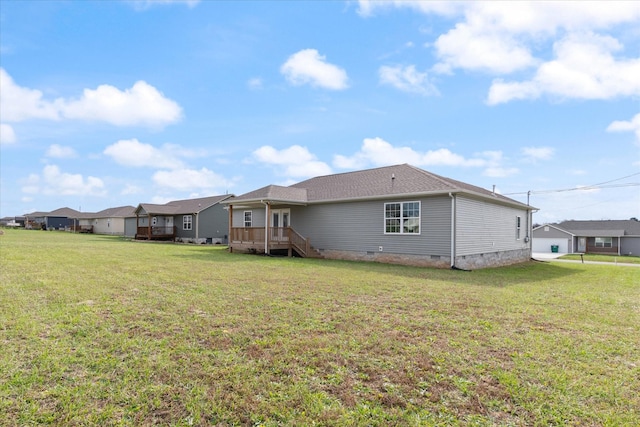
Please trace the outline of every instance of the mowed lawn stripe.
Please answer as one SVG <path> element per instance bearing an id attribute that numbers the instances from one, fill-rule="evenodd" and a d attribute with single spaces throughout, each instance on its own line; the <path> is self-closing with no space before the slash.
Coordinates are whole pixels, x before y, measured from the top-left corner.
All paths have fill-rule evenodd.
<path id="1" fill-rule="evenodd" d="M 54 232 L 8 230 L 0 238 L 0 413 L 3 425 L 356 425 L 638 425 L 640 416 L 640 269 L 609 266 L 533 262 L 509 267 L 466 272 L 367 263 L 229 254 L 223 247 L 130 242 L 122 238 Z"/>

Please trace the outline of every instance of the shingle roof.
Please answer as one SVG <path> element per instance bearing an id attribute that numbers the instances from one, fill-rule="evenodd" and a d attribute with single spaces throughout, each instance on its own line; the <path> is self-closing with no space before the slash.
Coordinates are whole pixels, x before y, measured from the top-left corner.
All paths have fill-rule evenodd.
<path id="1" fill-rule="evenodd" d="M 157 214 L 160 215 L 173 215 L 198 213 L 228 198 L 232 197 L 232 195 L 220 195 L 218 196 L 214 196 L 202 198 L 171 201 L 163 205 L 155 204 L 141 203 L 135 211 L 142 209 L 149 215 Z"/>
<path id="2" fill-rule="evenodd" d="M 240 201 L 273 200 L 303 202 L 309 203 L 407 195 L 436 194 L 445 194 L 451 192 L 462 192 L 475 194 L 484 197 L 489 197 L 507 203 L 526 206 L 516 201 L 479 187 L 431 173 L 407 164 L 316 177 L 294 184 L 289 187 L 269 186 L 241 195 L 232 199 L 235 204 Z M 293 189 L 299 190 L 299 193 L 292 193 Z M 276 194 L 282 198 L 269 197 Z"/>
<path id="3" fill-rule="evenodd" d="M 73 209 L 66 207 L 60 208 L 50 212 L 41 212 L 37 211 L 24 215 L 32 218 L 35 217 L 61 217 L 74 218 L 78 218 L 82 213 Z"/>
<path id="4" fill-rule="evenodd" d="M 574 220 L 561 222 L 556 226 L 568 231 L 575 235 L 594 237 L 609 237 L 627 235 L 640 236 L 640 221 L 630 220 L 586 220 L 582 221 Z"/>
<path id="5" fill-rule="evenodd" d="M 233 202 L 240 201 L 256 201 L 261 200 L 294 202 L 303 203 L 307 203 L 307 189 L 303 188 L 286 187 L 274 185 L 269 185 L 233 198 Z"/>
<path id="6" fill-rule="evenodd" d="M 108 208 L 103 210 L 96 213 L 90 214 L 94 218 L 124 218 L 128 217 L 133 216 L 136 208 L 132 206 L 122 206 L 120 207 Z"/>

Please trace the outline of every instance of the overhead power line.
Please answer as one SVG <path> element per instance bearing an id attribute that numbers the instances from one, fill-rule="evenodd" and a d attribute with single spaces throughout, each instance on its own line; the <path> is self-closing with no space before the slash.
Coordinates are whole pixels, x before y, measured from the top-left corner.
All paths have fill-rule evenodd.
<path id="1" fill-rule="evenodd" d="M 506 193 L 502 194 L 506 196 L 515 195 L 525 195 L 542 194 L 557 193 L 573 191 L 587 191 L 597 189 L 613 188 L 628 187 L 640 186 L 640 183 L 624 183 L 608 185 L 607 184 L 640 175 L 640 172 L 638 172 L 627 176 L 591 185 L 561 189 L 541 190 L 533 190 L 522 192 Z"/>

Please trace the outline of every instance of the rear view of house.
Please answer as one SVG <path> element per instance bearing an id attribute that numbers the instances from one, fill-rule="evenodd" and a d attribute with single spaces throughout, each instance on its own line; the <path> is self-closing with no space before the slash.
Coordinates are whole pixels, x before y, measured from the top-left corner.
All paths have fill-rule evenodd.
<path id="1" fill-rule="evenodd" d="M 67 207 L 63 207 L 50 212 L 35 212 L 24 215 L 25 219 L 25 227 L 29 229 L 62 230 L 68 230 L 73 228 L 74 224 L 81 215 L 81 212 L 75 210 Z"/>
<path id="2" fill-rule="evenodd" d="M 131 206 L 122 206 L 120 207 L 110 208 L 94 213 L 83 213 L 77 216 L 78 223 L 76 231 L 85 232 L 90 232 L 95 234 L 112 235 L 121 236 L 125 235 L 125 224 L 126 218 L 131 217 L 134 213 L 135 207 Z"/>
<path id="3" fill-rule="evenodd" d="M 226 244 L 228 228 L 228 215 L 220 203 L 233 195 L 220 195 L 210 197 L 172 201 L 162 205 L 157 204 L 143 203 L 138 206 L 133 213 L 134 217 L 127 220 L 127 235 L 133 236 L 139 240 L 172 240 L 197 243 L 213 243 Z"/>
<path id="4" fill-rule="evenodd" d="M 231 251 L 247 251 L 266 253 L 283 250 L 300 255 L 339 259 L 362 260 L 425 266 L 452 267 L 471 269 L 510 264 L 529 260 L 531 256 L 530 235 L 532 207 L 475 186 L 433 174 L 406 164 L 318 177 L 286 187 L 270 185 L 224 201 L 229 210 L 229 246 Z"/>

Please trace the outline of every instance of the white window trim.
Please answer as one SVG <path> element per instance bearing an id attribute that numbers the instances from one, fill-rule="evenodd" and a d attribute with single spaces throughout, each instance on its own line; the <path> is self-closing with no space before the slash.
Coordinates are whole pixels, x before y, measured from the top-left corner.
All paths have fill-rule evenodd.
<path id="1" fill-rule="evenodd" d="M 611 237 L 595 237 L 594 242 L 595 247 L 606 248 L 613 248 L 613 238 Z M 601 239 L 601 241 L 602 245 L 598 246 L 598 240 Z M 606 245 L 608 244 L 609 246 Z"/>
<path id="2" fill-rule="evenodd" d="M 521 238 L 521 216 L 516 216 L 516 240 L 518 240 L 518 242 Z"/>
<path id="3" fill-rule="evenodd" d="M 193 216 L 191 215 L 183 215 L 183 230 L 192 230 L 193 228 Z M 187 229 L 186 227 L 187 223 L 189 227 Z M 187 222 L 187 218 L 189 219 Z"/>
<path id="4" fill-rule="evenodd" d="M 421 201 L 417 200 L 404 200 L 406 201 L 401 201 L 385 202 L 383 206 L 383 233 L 386 235 L 420 236 L 422 232 L 422 210 Z M 418 220 L 418 225 L 419 233 L 407 233 L 403 231 L 402 221 L 403 207 L 404 203 L 418 203 L 419 214 L 417 218 Z M 386 206 L 390 204 L 400 204 L 400 232 L 387 232 L 386 221 L 387 220 L 386 213 Z"/>
<path id="5" fill-rule="evenodd" d="M 252 227 L 252 211 L 248 210 L 250 211 L 244 211 L 243 214 L 243 224 L 245 228 L 248 227 Z M 249 214 L 249 222 L 248 220 L 249 225 L 247 225 L 247 214 Z"/>

